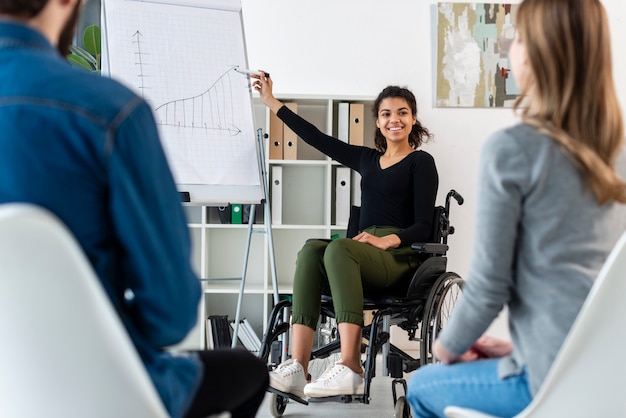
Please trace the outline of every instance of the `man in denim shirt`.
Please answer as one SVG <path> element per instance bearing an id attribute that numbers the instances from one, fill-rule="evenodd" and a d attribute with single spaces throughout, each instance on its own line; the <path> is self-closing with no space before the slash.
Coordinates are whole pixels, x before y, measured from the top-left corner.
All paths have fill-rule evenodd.
<path id="1" fill-rule="evenodd" d="M 204 416 L 228 409 L 234 417 L 253 417 L 263 398 L 268 379 L 266 365 L 246 351 L 232 350 L 196 352 L 173 356 L 163 348 L 181 341 L 195 324 L 201 291 L 198 279 L 190 265 L 190 240 L 180 200 L 159 139 L 152 113 L 146 102 L 115 81 L 72 68 L 64 58 L 73 35 L 82 0 L 0 0 L 0 202 L 28 202 L 47 208 L 63 221 L 74 234 L 98 275 L 133 341 L 167 409 L 172 416 Z M 238 376 L 249 376 L 241 382 Z"/>

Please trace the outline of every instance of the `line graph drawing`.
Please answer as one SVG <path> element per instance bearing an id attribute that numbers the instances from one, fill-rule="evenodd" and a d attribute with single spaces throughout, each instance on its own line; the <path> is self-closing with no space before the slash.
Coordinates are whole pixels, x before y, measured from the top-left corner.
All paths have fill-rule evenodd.
<path id="1" fill-rule="evenodd" d="M 210 87 L 200 94 L 194 96 L 166 102 L 155 109 L 155 115 L 158 124 L 192 128 L 202 128 L 206 130 L 228 131 L 232 136 L 240 134 L 241 130 L 234 124 L 233 91 L 231 76 L 233 67 L 222 74 Z"/>
<path id="2" fill-rule="evenodd" d="M 181 128 L 201 128 L 205 130 L 224 131 L 233 136 L 240 134 L 242 130 L 234 123 L 233 94 L 233 86 L 231 75 L 237 66 L 232 66 L 219 76 L 217 80 L 204 91 L 194 96 L 169 101 L 157 106 L 154 110 L 157 125 L 173 126 Z M 148 54 L 142 47 L 143 34 L 138 30 L 132 35 L 132 41 L 135 51 L 135 63 L 138 73 L 139 89 L 143 95 L 146 89 L 150 89 L 146 82 L 149 77 L 145 69 L 149 67 L 148 61 L 144 59 Z"/>

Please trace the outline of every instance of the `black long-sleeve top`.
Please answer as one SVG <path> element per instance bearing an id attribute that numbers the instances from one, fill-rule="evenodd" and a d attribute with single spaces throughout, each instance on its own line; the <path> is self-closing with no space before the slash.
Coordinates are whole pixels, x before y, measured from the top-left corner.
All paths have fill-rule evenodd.
<path id="1" fill-rule="evenodd" d="M 352 145 L 325 134 L 313 125 L 284 106 L 277 113 L 278 117 L 303 140 L 334 160 L 360 173 L 361 177 L 361 204 L 359 230 L 363 230 L 371 226 L 389 226 L 403 228 L 397 234 L 401 241 L 400 246 L 406 246 L 416 242 L 423 242 L 431 239 L 431 228 L 438 185 L 438 173 L 432 156 L 425 151 L 419 150 L 411 153 L 397 163 L 385 169 L 381 169 L 380 164 L 381 152 L 375 149 L 363 146 Z"/>

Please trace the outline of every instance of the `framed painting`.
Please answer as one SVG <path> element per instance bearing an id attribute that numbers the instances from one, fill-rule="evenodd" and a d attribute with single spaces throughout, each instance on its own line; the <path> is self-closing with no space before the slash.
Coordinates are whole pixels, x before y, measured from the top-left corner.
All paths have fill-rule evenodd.
<path id="1" fill-rule="evenodd" d="M 439 2 L 437 6 L 436 94 L 435 107 L 463 107 L 486 108 L 511 107 L 520 94 L 509 66 L 508 51 L 515 34 L 514 18 L 518 4 L 498 3 L 461 3 Z"/>

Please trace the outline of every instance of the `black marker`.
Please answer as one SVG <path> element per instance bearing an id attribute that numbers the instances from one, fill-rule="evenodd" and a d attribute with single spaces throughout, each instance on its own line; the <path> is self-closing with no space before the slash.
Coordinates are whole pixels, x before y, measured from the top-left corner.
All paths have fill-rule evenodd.
<path id="1" fill-rule="evenodd" d="M 246 69 L 234 68 L 235 70 L 236 71 L 242 74 L 247 75 L 256 75 L 260 77 L 263 75 L 259 72 Z M 270 75 L 268 72 L 265 72 L 265 77 L 269 79 Z"/>

